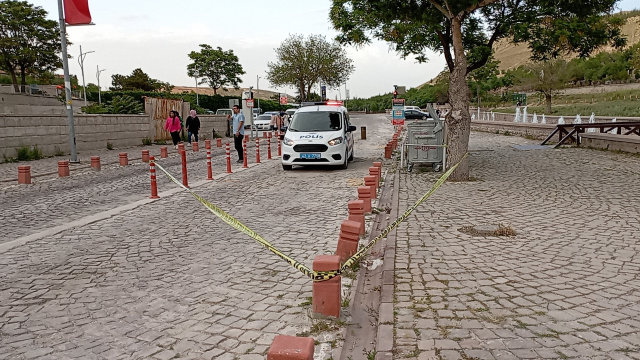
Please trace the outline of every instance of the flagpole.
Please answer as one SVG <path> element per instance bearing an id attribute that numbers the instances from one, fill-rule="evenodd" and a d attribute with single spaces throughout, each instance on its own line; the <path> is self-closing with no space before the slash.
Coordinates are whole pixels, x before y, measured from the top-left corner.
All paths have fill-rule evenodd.
<path id="1" fill-rule="evenodd" d="M 75 134 L 73 109 L 72 100 L 71 86 L 68 61 L 66 35 L 66 26 L 64 18 L 63 5 L 62 0 L 58 0 L 59 20 L 61 42 L 65 89 L 66 105 L 68 116 L 69 135 L 70 143 L 71 163 L 78 163 L 77 155 Z"/>

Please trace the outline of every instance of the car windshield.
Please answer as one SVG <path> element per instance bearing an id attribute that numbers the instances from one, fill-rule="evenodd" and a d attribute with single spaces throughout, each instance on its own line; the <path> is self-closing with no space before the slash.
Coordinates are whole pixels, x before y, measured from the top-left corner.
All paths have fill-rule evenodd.
<path id="1" fill-rule="evenodd" d="M 335 131 L 341 129 L 341 116 L 339 112 L 297 112 L 292 119 L 289 128 L 290 131 L 303 132 L 326 131 Z"/>
<path id="2" fill-rule="evenodd" d="M 217 110 L 216 114 L 225 115 L 231 114 L 233 112 L 230 110 Z"/>

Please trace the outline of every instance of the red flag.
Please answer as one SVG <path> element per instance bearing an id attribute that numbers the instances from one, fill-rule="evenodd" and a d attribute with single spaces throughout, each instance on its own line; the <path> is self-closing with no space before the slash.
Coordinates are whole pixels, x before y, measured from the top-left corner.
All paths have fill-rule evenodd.
<path id="1" fill-rule="evenodd" d="M 64 0 L 64 4 L 65 22 L 70 25 L 82 25 L 91 24 L 91 16 L 88 3 L 88 0 Z"/>

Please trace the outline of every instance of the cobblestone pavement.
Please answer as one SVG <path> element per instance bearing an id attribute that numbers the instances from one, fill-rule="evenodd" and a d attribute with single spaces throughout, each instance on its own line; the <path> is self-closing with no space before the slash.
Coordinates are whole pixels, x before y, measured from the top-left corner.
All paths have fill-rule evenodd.
<path id="1" fill-rule="evenodd" d="M 311 281 L 246 236 L 234 231 L 210 213 L 189 195 L 181 192 L 94 223 L 74 228 L 9 250 L 0 259 L 0 359 L 237 359 L 241 360 L 262 359 L 276 334 L 294 334 L 313 330 L 306 303 L 311 295 Z M 352 179 L 362 179 L 374 158 L 378 157 L 392 129 L 384 117 L 355 117 L 351 119 L 356 125 L 369 124 L 368 141 L 356 141 L 357 157 L 347 170 L 303 168 L 284 172 L 277 159 L 196 188 L 197 193 L 228 211 L 291 256 L 310 266 L 315 255 L 334 253 L 340 224 L 347 216 L 347 202 L 357 194 Z M 93 187 L 109 193 L 128 183 L 148 182 L 148 172 L 140 170 L 140 175 L 131 168 L 104 170 L 99 175 L 117 171 L 124 180 L 87 174 L 55 181 L 62 183 L 67 180 L 90 183 L 82 191 L 89 193 Z M 331 341 L 339 340 L 335 331 L 314 337 L 330 357 Z M 39 212 L 23 214 L 21 225 L 49 226 L 54 220 L 38 222 Z M 26 187 L 22 196 L 11 199 L 26 206 L 28 192 L 37 193 L 37 188 Z M 177 160 L 168 170 L 179 173 Z M 2 232 L 6 233 L 12 226 L 2 222 Z M 162 180 L 160 188 L 175 187 Z M 87 205 L 84 212 L 94 207 Z"/>
<path id="2" fill-rule="evenodd" d="M 640 237 L 640 168 L 637 157 L 585 149 L 570 149 L 519 151 L 509 145 L 536 143 L 525 139 L 484 133 L 471 133 L 471 173 L 475 181 L 463 183 L 447 183 L 413 214 L 412 220 L 399 226 L 396 253 L 396 270 L 394 358 L 416 357 L 423 359 L 640 359 L 640 247 L 637 241 Z M 412 174 L 400 173 L 400 211 L 404 210 L 428 189 L 439 174 L 415 170 Z M 501 224 L 512 227 L 518 235 L 511 237 L 473 236 L 461 231 L 463 227 Z"/>

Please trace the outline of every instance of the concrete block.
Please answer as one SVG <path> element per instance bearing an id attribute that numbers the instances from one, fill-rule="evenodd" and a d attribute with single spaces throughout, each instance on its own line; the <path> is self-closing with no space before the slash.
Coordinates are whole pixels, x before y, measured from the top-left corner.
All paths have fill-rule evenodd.
<path id="1" fill-rule="evenodd" d="M 314 350 L 314 339 L 307 337 L 298 337 L 282 335 L 277 335 L 274 339 L 270 348 L 267 354 L 267 360 L 313 360 Z"/>

